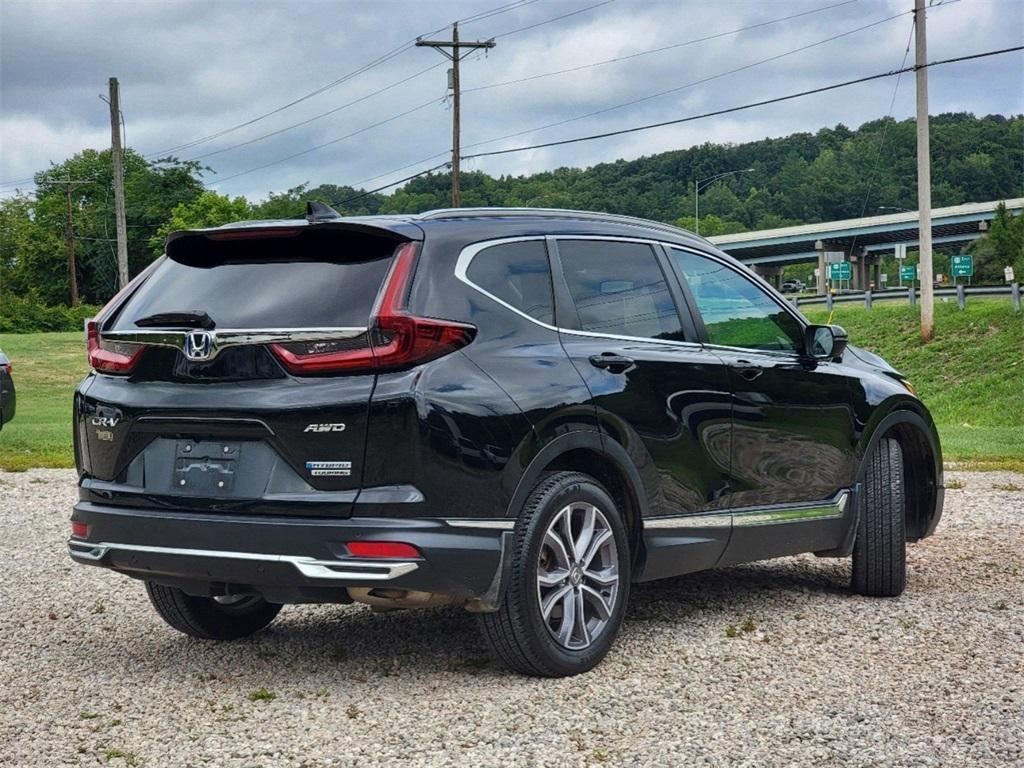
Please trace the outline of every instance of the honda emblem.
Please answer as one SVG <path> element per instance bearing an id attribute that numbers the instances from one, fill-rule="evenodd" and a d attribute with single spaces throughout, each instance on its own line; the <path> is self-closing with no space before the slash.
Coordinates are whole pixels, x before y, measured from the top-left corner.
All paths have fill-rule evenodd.
<path id="1" fill-rule="evenodd" d="M 213 347 L 213 340 L 211 334 L 205 331 L 194 331 L 188 333 L 185 338 L 185 343 L 184 354 L 188 360 L 197 361 L 204 361 L 210 358 Z"/>

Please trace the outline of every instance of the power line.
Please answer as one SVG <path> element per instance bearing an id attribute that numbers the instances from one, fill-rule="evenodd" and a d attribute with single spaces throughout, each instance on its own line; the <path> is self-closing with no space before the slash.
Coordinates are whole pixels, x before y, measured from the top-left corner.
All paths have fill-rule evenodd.
<path id="1" fill-rule="evenodd" d="M 448 161 L 404 178 L 376 188 L 362 192 L 356 195 L 340 201 L 332 202 L 331 205 L 341 206 L 363 198 L 394 186 L 410 181 L 451 165 Z"/>
<path id="2" fill-rule="evenodd" d="M 663 52 L 717 39 L 768 26 L 801 17 L 815 14 L 854 3 L 861 0 L 843 0 L 841 2 L 778 18 L 673 44 L 650 49 L 641 50 L 630 54 L 572 67 L 484 85 L 466 89 L 462 92 L 467 93 L 497 88 L 580 71 L 610 64 L 622 62 L 645 56 Z"/>
<path id="3" fill-rule="evenodd" d="M 210 182 L 207 186 L 214 186 L 221 183 L 303 156 L 340 142 L 423 109 L 429 106 L 439 103 L 439 99 L 432 99 L 419 105 L 385 119 L 359 129 L 348 134 L 264 164 Z"/>
<path id="4" fill-rule="evenodd" d="M 643 131 L 741 111 L 791 100 L 805 96 L 821 93 L 893 76 L 923 68 L 967 61 L 1024 50 L 1024 45 L 935 61 L 918 67 L 916 65 L 807 90 L 796 93 L 690 116 L 623 129 L 585 136 L 525 146 L 466 155 L 462 159 L 473 159 L 565 145 Z"/>
<path id="5" fill-rule="evenodd" d="M 352 101 L 298 122 L 239 143 L 194 156 L 189 160 L 199 160 L 256 143 L 263 140 L 306 125 L 344 110 L 419 77 L 444 65 L 443 61 L 394 82 Z M 570 13 L 544 20 L 528 27 L 533 28 L 549 24 L 605 4 L 614 0 L 603 0 L 605 1 Z M 470 19 L 477 20 L 487 18 L 537 2 L 539 0 L 521 0 L 510 7 L 505 7 Z M 507 36 L 527 28 L 522 28 L 498 36 Z M 854 2 L 858 0 L 846 0 L 846 2 Z"/>
<path id="6" fill-rule="evenodd" d="M 905 11 L 870 23 L 779 54 L 724 71 L 678 86 L 641 97 L 619 104 L 532 128 L 469 144 L 467 148 L 476 147 L 556 127 L 634 105 L 744 71 L 823 45 L 910 14 L 913 11 Z"/>
<path id="7" fill-rule="evenodd" d="M 908 37 L 900 67 L 900 71 L 897 75 L 885 121 L 881 130 L 878 145 L 878 153 L 880 162 L 884 150 L 891 118 L 893 114 L 900 85 L 912 43 L 916 23 L 912 19 Z M 863 218 L 866 212 L 873 185 L 878 173 L 878 163 L 873 166 L 868 178 L 867 187 L 860 212 L 859 218 Z M 850 252 L 852 253 L 856 245 L 857 235 L 852 238 Z"/>
<path id="8" fill-rule="evenodd" d="M 414 47 L 415 39 L 402 43 L 368 63 L 320 87 L 267 112 L 232 126 L 175 146 L 148 154 L 145 157 L 153 157 L 182 151 L 249 126 L 266 118 L 290 108 L 348 81 L 398 56 Z M 518 8 L 525 4 L 522 0 L 494 8 L 486 14 L 494 15 Z M 446 27 L 441 27 L 437 32 Z"/>
<path id="9" fill-rule="evenodd" d="M 474 143 L 468 144 L 467 148 L 476 147 L 573 122 L 681 90 L 774 61 L 867 29 L 912 12 L 906 11 L 789 51 L 711 76 L 621 104 L 541 126 Z M 379 126 L 420 110 L 435 102 L 430 101 L 357 131 L 259 166 L 219 179 L 210 186 L 217 184 L 294 159 L 350 138 L 371 128 Z M 534 27 L 553 22 L 582 11 L 591 9 L 598 6 L 591 6 L 569 14 L 565 14 L 537 23 Z M 603 5 L 613 0 L 606 0 L 596 5 Z"/>
<path id="10" fill-rule="evenodd" d="M 426 73 L 434 70 L 444 65 L 444 61 L 425 68 L 414 74 L 397 81 L 347 103 L 299 122 L 240 143 L 194 156 L 191 160 L 199 160 L 249 145 L 285 132 L 308 124 L 341 111 L 410 81 Z"/>
<path id="11" fill-rule="evenodd" d="M 574 16 L 610 3 L 616 0 L 602 0 L 601 2 L 540 22 L 532 24 L 494 36 L 496 39 L 500 37 L 506 37 L 526 31 L 557 21 Z"/>
<path id="12" fill-rule="evenodd" d="M 458 20 L 458 23 L 465 25 L 486 19 L 509 11 L 518 9 L 539 1 L 537 0 L 518 0 L 518 2 L 511 3 L 507 6 L 491 11 L 486 11 Z M 433 31 L 428 34 L 434 34 L 447 28 L 447 24 L 446 26 Z"/>

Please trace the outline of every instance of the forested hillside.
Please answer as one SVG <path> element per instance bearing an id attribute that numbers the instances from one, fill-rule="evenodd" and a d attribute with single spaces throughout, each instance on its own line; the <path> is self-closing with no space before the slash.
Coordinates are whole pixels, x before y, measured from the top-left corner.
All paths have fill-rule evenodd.
<path id="1" fill-rule="evenodd" d="M 693 148 L 582 168 L 566 168 L 525 176 L 494 178 L 482 172 L 463 172 L 464 206 L 538 206 L 601 210 L 650 218 L 693 228 L 693 181 L 735 169 L 754 169 L 716 181 L 701 193 L 701 233 L 707 235 L 874 214 L 881 207 L 916 208 L 915 133 L 914 121 L 873 120 L 853 130 L 844 126 L 736 145 L 708 143 Z M 37 175 L 37 192 L 0 201 L 0 316 L 11 306 L 11 294 L 35 296 L 43 304 L 69 303 L 70 287 L 64 243 L 66 204 L 61 178 L 92 180 L 73 191 L 78 281 L 83 302 L 101 303 L 113 294 L 116 281 L 110 151 L 87 150 Z M 420 177 L 391 193 L 362 195 L 362 190 L 336 186 L 323 179 L 257 201 L 226 197 L 203 187 L 212 177 L 195 163 L 167 159 L 151 163 L 129 149 L 126 159 L 126 188 L 130 262 L 133 275 L 162 251 L 163 235 L 176 228 L 215 225 L 242 218 L 301 217 L 306 199 L 323 200 L 350 214 L 415 212 L 449 205 L 449 178 L 446 173 Z M 933 201 L 934 207 L 1024 196 L 1024 116 L 945 114 L 931 118 Z"/>

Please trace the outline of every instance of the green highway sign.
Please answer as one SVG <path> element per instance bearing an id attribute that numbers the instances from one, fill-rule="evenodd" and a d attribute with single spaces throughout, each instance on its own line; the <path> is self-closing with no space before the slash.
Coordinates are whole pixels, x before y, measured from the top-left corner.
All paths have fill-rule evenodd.
<path id="1" fill-rule="evenodd" d="M 829 270 L 829 278 L 832 280 L 850 280 L 852 277 L 852 272 L 851 263 L 847 261 L 828 264 Z"/>
<path id="2" fill-rule="evenodd" d="M 969 277 L 973 276 L 973 257 L 968 254 L 960 254 L 958 255 L 953 255 L 951 261 L 951 271 L 953 277 Z"/>
<path id="3" fill-rule="evenodd" d="M 917 266 L 900 266 L 900 281 L 911 281 L 915 280 L 917 276 L 916 274 Z"/>

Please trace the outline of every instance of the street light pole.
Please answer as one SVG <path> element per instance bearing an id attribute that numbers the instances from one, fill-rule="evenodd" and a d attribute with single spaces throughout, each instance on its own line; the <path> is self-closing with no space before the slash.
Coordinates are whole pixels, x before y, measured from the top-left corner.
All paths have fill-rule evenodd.
<path id="1" fill-rule="evenodd" d="M 742 173 L 755 171 L 754 168 L 743 169 L 726 172 L 702 179 L 695 180 L 694 184 L 695 190 L 695 234 L 699 235 L 699 195 L 701 190 L 706 188 L 715 181 L 726 176 Z"/>

